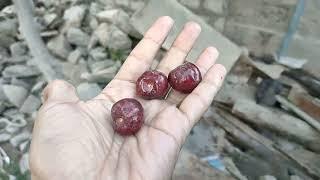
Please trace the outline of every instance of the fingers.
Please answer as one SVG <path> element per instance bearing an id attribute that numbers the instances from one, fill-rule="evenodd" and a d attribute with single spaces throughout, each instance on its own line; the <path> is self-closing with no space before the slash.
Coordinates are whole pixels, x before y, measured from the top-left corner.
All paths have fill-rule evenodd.
<path id="1" fill-rule="evenodd" d="M 65 81 L 61 80 L 54 80 L 46 86 L 43 92 L 43 96 L 44 102 L 56 102 L 54 101 L 61 102 L 75 102 L 79 100 L 75 89 L 72 85 Z"/>
<path id="2" fill-rule="evenodd" d="M 164 58 L 159 64 L 157 68 L 160 71 L 167 75 L 168 75 L 171 70 L 183 63 L 187 55 L 195 42 L 201 31 L 201 28 L 197 23 L 193 22 L 187 22 L 183 29 L 174 42 L 172 46 Z"/>
<path id="3" fill-rule="evenodd" d="M 194 125 L 200 118 L 210 105 L 212 102 L 214 97 L 220 88 L 223 82 L 226 72 L 226 70 L 224 66 L 220 64 L 214 64 L 209 70 L 202 81 L 193 92 L 186 97 L 182 102 L 179 108 L 181 112 L 183 112 L 190 122 L 189 129 L 191 129 Z"/>
<path id="4" fill-rule="evenodd" d="M 199 69 L 202 75 L 202 77 L 204 77 L 208 70 L 213 66 L 217 59 L 219 54 L 216 48 L 213 47 L 209 47 L 203 51 L 196 62 L 195 63 L 196 65 Z M 170 102 L 174 104 L 179 104 L 187 95 L 174 90 L 172 90 L 166 99 Z"/>
<path id="5" fill-rule="evenodd" d="M 156 54 L 156 53 L 161 46 L 165 39 L 169 33 L 172 27 L 174 22 L 171 18 L 167 16 L 163 16 L 158 19 L 150 28 L 145 34 L 143 39 L 137 45 L 132 51 L 128 57 L 115 77 L 115 79 L 119 79 L 129 81 L 134 81 L 145 71 L 149 69 Z"/>

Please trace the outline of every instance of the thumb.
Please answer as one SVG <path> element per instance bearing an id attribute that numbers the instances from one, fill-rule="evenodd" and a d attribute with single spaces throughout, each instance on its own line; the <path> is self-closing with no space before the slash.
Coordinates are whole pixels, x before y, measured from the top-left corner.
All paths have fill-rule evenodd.
<path id="1" fill-rule="evenodd" d="M 48 102 L 48 101 L 52 102 L 56 101 L 61 102 L 75 102 L 79 100 L 75 89 L 74 86 L 67 82 L 62 80 L 55 80 L 51 82 L 44 88 L 43 95 L 44 102 Z"/>

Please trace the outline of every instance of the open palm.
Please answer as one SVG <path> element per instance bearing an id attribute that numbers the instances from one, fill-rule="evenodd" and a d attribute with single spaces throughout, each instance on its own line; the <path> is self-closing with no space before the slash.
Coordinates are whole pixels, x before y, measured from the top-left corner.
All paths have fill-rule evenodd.
<path id="1" fill-rule="evenodd" d="M 80 101 L 72 85 L 60 80 L 54 81 L 48 85 L 44 91 L 44 103 L 39 112 L 34 128 L 30 154 L 30 165 L 33 179 L 69 179 L 84 180 L 97 179 L 118 179 L 122 180 L 147 179 L 154 180 L 171 178 L 180 149 L 191 129 L 211 103 L 223 80 L 225 73 L 224 66 L 214 63 L 219 53 L 215 48 L 210 47 L 203 51 L 196 62 L 203 76 L 203 80 L 193 92 L 187 96 L 173 90 L 165 100 L 144 100 L 136 96 L 135 89 L 135 81 L 143 72 L 149 69 L 156 53 L 165 39 L 173 25 L 173 20 L 169 17 L 160 17 L 146 33 L 144 37 L 131 53 L 116 76 L 97 97 L 86 102 Z M 120 136 L 113 131 L 110 112 L 112 105 L 117 101 L 124 98 L 136 98 L 144 107 L 145 122 L 139 132 L 132 136 Z M 157 67 L 158 70 L 166 74 L 178 65 L 182 64 L 200 32 L 200 27 L 195 23 L 191 22 L 186 24 L 184 28 L 175 41 L 167 54 Z"/>

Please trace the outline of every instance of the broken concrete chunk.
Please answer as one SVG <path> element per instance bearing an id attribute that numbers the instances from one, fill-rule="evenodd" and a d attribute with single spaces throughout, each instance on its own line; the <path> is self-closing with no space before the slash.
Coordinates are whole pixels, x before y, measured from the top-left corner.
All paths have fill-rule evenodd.
<path id="1" fill-rule="evenodd" d="M 201 1 L 199 0 L 180 0 L 180 3 L 184 5 L 189 8 L 194 9 L 200 8 L 199 7 L 201 3 Z"/>
<path id="2" fill-rule="evenodd" d="M 21 56 L 26 54 L 27 50 L 27 46 L 24 44 L 20 42 L 17 42 L 10 45 L 10 52 L 12 56 Z"/>
<path id="3" fill-rule="evenodd" d="M 169 16 L 173 18 L 175 22 L 174 28 L 171 31 L 165 42 L 162 46 L 165 49 L 169 49 L 172 43 L 183 27 L 185 23 L 192 20 L 200 24 L 202 31 L 193 48 L 186 59 L 190 61 L 196 60 L 197 58 L 204 49 L 210 46 L 213 46 L 217 48 L 219 52 L 219 57 L 217 63 L 223 64 L 226 68 L 228 72 L 234 64 L 238 59 L 240 55 L 241 51 L 239 47 L 226 38 L 215 30 L 196 15 L 180 4 L 176 1 L 168 0 L 149 0 L 145 7 L 139 12 L 135 13 L 131 19 L 131 24 L 138 30 L 140 34 L 144 34 L 153 22 L 158 18 L 162 16 Z"/>
<path id="4" fill-rule="evenodd" d="M 7 100 L 15 106 L 18 107 L 20 107 L 27 97 L 28 92 L 25 88 L 17 86 L 11 85 L 3 85 L 3 90 L 7 98 Z"/>
<path id="5" fill-rule="evenodd" d="M 3 70 L 2 75 L 5 77 L 28 77 L 40 75 L 40 72 L 36 67 L 23 65 L 12 65 L 7 67 Z"/>
<path id="6" fill-rule="evenodd" d="M 111 26 L 109 30 L 110 35 L 109 39 L 108 46 L 110 49 L 119 50 L 126 50 L 131 48 L 132 42 L 128 35 L 123 32 L 118 28 L 115 26 Z"/>
<path id="7" fill-rule="evenodd" d="M 67 32 L 67 38 L 69 43 L 72 44 L 79 46 L 86 46 L 88 43 L 90 39 L 89 35 L 84 32 L 80 29 L 76 28 L 70 28 Z"/>
<path id="8" fill-rule="evenodd" d="M 109 42 L 109 32 L 108 34 L 110 27 L 110 25 L 106 23 L 101 23 L 95 31 L 94 34 L 97 38 L 99 42 L 103 47 L 107 47 L 107 46 Z"/>
<path id="9" fill-rule="evenodd" d="M 130 18 L 128 14 L 121 9 L 110 9 L 112 10 L 107 10 L 103 11 L 98 14 L 97 15 L 98 20 L 101 22 L 113 23 L 123 31 L 126 33 L 130 33 L 132 27 L 130 23 Z"/>
<path id="10" fill-rule="evenodd" d="M 58 36 L 50 40 L 49 41 L 47 45 L 49 50 L 55 55 L 63 59 L 67 59 L 67 58 L 69 54 L 72 50 L 72 48 L 66 39 L 63 35 L 58 35 Z"/>
<path id="11" fill-rule="evenodd" d="M 226 1 L 222 0 L 205 0 L 203 6 L 203 7 L 211 12 L 218 14 L 223 14 L 224 2 Z"/>
<path id="12" fill-rule="evenodd" d="M 91 72 L 94 73 L 98 72 L 109 67 L 114 65 L 116 63 L 113 60 L 107 59 L 103 61 L 100 61 L 89 64 Z"/>
<path id="13" fill-rule="evenodd" d="M 116 17 L 120 10 L 121 9 L 110 9 L 112 10 L 107 10 L 99 12 L 96 16 L 100 22 L 109 22 L 109 23 L 113 21 Z"/>
<path id="14" fill-rule="evenodd" d="M 107 53 L 105 48 L 101 47 L 97 47 L 97 48 L 92 49 L 89 53 L 92 58 L 97 61 L 102 61 L 106 59 L 107 57 Z"/>
<path id="15" fill-rule="evenodd" d="M 81 57 L 82 55 L 81 51 L 78 49 L 77 49 L 73 51 L 69 54 L 67 61 L 68 59 L 68 62 L 75 64 L 76 64 Z"/>
<path id="16" fill-rule="evenodd" d="M 37 111 L 41 104 L 41 102 L 39 98 L 31 94 L 32 95 L 29 95 L 22 105 L 20 109 L 20 112 L 27 113 L 31 114 L 32 113 L 36 111 Z"/>
<path id="17" fill-rule="evenodd" d="M 101 91 L 101 88 L 97 85 L 99 84 L 93 83 L 82 83 L 78 85 L 76 89 L 80 99 L 85 101 L 88 100 L 92 99 L 93 98 L 98 95 Z"/>
<path id="18" fill-rule="evenodd" d="M 106 23 L 101 23 L 95 32 L 95 34 L 97 37 L 100 43 L 103 47 L 107 47 L 111 49 L 118 50 L 126 50 L 130 48 L 131 48 L 132 43 L 130 37 L 129 39 L 128 35 L 123 32 L 117 27 L 114 25 L 110 25 Z"/>
<path id="19" fill-rule="evenodd" d="M 63 18 L 68 26 L 76 27 L 80 27 L 83 19 L 84 18 L 86 9 L 85 6 L 81 6 L 79 5 L 77 6 L 73 6 L 66 10 L 65 10 Z"/>

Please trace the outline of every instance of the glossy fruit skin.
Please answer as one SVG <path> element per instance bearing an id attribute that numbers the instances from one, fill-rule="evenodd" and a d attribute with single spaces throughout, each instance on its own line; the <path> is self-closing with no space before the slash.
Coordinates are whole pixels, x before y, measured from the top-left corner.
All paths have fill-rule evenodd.
<path id="1" fill-rule="evenodd" d="M 142 74 L 138 79 L 136 82 L 136 94 L 144 99 L 160 99 L 164 97 L 167 93 L 169 89 L 168 79 L 167 79 L 166 75 L 160 72 L 155 70 L 150 70 L 152 71 L 147 71 Z"/>
<path id="2" fill-rule="evenodd" d="M 119 134 L 125 136 L 133 135 L 133 134 L 137 133 L 142 126 L 144 122 L 144 111 L 142 105 L 136 99 L 130 98 L 126 98 L 117 102 L 113 105 L 111 110 L 111 114 L 113 121 L 113 129 Z"/>
<path id="3" fill-rule="evenodd" d="M 173 89 L 185 94 L 191 93 L 197 86 L 201 81 L 202 79 L 201 73 L 197 66 L 192 63 L 188 62 L 187 62 L 183 64 L 174 69 L 169 73 L 168 77 L 168 81 L 171 86 Z"/>

